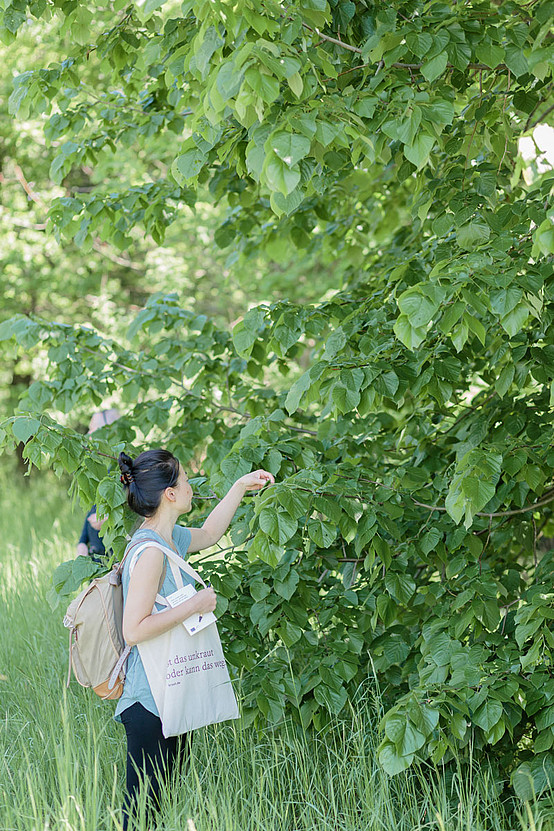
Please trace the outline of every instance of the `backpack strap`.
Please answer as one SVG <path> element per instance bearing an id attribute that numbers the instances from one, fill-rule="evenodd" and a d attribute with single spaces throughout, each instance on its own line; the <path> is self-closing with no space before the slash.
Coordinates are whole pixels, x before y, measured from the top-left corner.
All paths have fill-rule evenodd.
<path id="1" fill-rule="evenodd" d="M 128 645 L 126 645 L 117 662 L 113 670 L 108 682 L 108 690 L 111 691 L 115 685 L 115 684 L 118 679 L 121 670 L 122 670 L 127 658 L 131 651 L 132 647 Z"/>
<path id="2" fill-rule="evenodd" d="M 138 542 L 132 544 L 128 546 L 121 561 L 115 565 L 114 564 L 113 570 L 116 575 L 121 576 L 124 564 L 126 559 L 132 548 L 133 548 L 141 544 L 139 540 Z"/>

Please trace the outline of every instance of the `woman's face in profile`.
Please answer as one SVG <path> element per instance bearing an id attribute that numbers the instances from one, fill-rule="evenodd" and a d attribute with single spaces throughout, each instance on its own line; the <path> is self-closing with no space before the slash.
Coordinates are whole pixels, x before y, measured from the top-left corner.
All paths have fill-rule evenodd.
<path id="1" fill-rule="evenodd" d="M 178 506 L 182 508 L 182 513 L 190 511 L 193 492 L 192 488 L 188 481 L 188 476 L 182 465 L 180 463 L 179 471 L 179 475 L 177 483 L 174 487 L 178 502 Z"/>

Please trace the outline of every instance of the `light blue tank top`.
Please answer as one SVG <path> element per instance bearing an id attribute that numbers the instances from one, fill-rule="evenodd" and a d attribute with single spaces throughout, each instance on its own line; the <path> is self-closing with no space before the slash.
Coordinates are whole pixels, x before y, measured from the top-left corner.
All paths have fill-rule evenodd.
<path id="1" fill-rule="evenodd" d="M 117 704 L 114 719 L 121 722 L 120 715 L 125 709 L 138 702 L 153 714 L 159 716 L 139 653 L 137 646 L 133 646 L 128 657 L 126 667 L 126 676 L 123 693 Z M 172 536 L 175 546 L 181 557 L 185 559 L 191 540 L 190 530 L 176 524 Z M 161 536 L 151 529 L 140 529 L 135 532 L 128 546 L 140 542 L 151 540 L 167 545 Z M 164 555 L 164 563 L 166 570 L 164 581 L 159 594 L 166 596 L 177 589 L 171 569 L 169 568 L 166 555 Z M 122 578 L 123 600 L 126 601 L 130 578 L 129 569 L 132 556 L 132 551 L 123 566 Z M 190 583 L 194 584 L 194 579 L 188 574 L 181 572 L 184 585 Z M 137 560 L 143 555 L 141 551 Z"/>

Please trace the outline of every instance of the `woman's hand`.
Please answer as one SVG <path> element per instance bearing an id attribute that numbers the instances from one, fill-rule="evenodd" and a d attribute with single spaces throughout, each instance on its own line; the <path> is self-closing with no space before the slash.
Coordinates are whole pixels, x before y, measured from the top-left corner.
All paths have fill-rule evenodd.
<path id="1" fill-rule="evenodd" d="M 243 497 L 247 491 L 259 491 L 268 484 L 274 484 L 275 480 L 273 475 L 263 469 L 259 469 L 236 480 L 226 495 L 211 512 L 201 528 L 190 528 L 191 540 L 188 551 L 194 552 L 208 548 L 216 544 L 226 531 Z"/>
<path id="2" fill-rule="evenodd" d="M 197 604 L 197 610 L 198 614 L 206 614 L 215 610 L 217 601 L 216 593 L 212 587 L 209 587 L 198 591 L 194 598 Z"/>
<path id="3" fill-rule="evenodd" d="M 245 491 L 259 491 L 268 483 L 274 484 L 275 482 L 274 476 L 270 472 L 260 469 L 243 476 L 237 480 L 235 484 L 242 485 Z"/>

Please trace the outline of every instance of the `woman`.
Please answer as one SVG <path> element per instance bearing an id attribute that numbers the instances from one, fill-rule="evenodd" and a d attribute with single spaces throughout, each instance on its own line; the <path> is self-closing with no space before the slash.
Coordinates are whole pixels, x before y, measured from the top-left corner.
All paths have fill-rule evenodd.
<path id="1" fill-rule="evenodd" d="M 136 799 L 141 776 L 148 777 L 149 794 L 157 801 L 160 785 L 158 774 L 161 770 L 166 777 L 181 760 L 184 746 L 181 736 L 164 738 L 160 719 L 136 645 L 166 632 L 194 614 L 204 614 L 215 610 L 217 596 L 211 587 L 200 590 L 190 599 L 170 609 L 152 615 L 157 592 L 165 597 L 177 589 L 171 569 L 166 566 L 166 555 L 157 547 L 148 547 L 138 555 L 130 573 L 131 555 L 125 559 L 122 576 L 124 603 L 123 634 L 127 644 L 133 647 L 128 658 L 124 690 L 116 709 L 115 719 L 124 723 L 127 737 L 127 790 L 124 807 L 124 830 Z M 245 493 L 260 490 L 269 482 L 274 483 L 273 475 L 261 469 L 246 475 L 236 481 L 227 494 L 211 512 L 201 528 L 185 528 L 176 524 L 178 517 L 190 510 L 193 492 L 184 469 L 170 452 L 162 449 L 144 451 L 134 461 L 122 452 L 118 460 L 129 507 L 145 519 L 132 538 L 127 550 L 137 543 L 151 540 L 172 548 L 180 556 L 214 546 L 226 531 Z M 183 573 L 184 582 L 193 583 L 193 578 Z"/>

